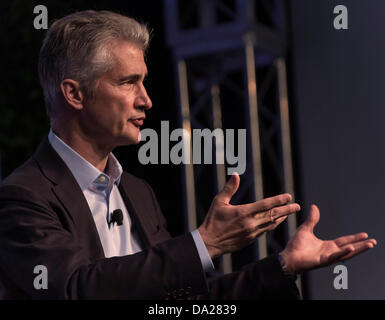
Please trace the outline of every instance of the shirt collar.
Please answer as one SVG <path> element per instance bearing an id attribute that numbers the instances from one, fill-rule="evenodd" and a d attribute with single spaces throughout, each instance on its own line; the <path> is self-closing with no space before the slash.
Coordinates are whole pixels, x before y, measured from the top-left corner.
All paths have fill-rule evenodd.
<path id="1" fill-rule="evenodd" d="M 122 172 L 123 172 L 122 167 L 116 158 L 111 152 L 109 155 L 107 165 L 107 174 L 100 171 L 75 151 L 63 141 L 50 129 L 48 139 L 51 145 L 63 160 L 72 173 L 80 187 L 82 191 L 86 190 L 88 188 L 99 190 L 105 190 L 107 187 L 111 188 L 113 183 L 119 185 Z"/>

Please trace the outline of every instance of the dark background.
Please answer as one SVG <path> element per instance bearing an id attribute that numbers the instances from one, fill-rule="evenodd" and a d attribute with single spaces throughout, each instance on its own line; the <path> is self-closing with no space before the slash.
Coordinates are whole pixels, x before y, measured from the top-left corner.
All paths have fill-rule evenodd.
<path id="1" fill-rule="evenodd" d="M 323 239 L 334 238 L 342 235 L 364 231 L 377 239 L 378 245 L 375 249 L 345 263 L 349 270 L 348 290 L 334 290 L 333 285 L 333 266 L 307 273 L 307 299 L 385 299 L 385 255 L 383 251 L 385 216 L 384 180 L 385 176 L 384 86 L 385 26 L 385 0 L 346 0 L 342 2 L 331 0 L 290 0 L 291 36 L 289 70 L 291 105 L 293 115 L 295 175 L 297 188 L 297 198 L 304 210 L 299 214 L 305 217 L 310 203 L 316 203 L 321 208 L 321 220 L 315 231 Z M 146 21 L 154 31 L 152 43 L 148 55 L 149 78 L 147 87 L 154 106 L 148 115 L 145 126 L 160 129 L 160 120 L 169 120 L 171 124 L 170 130 L 177 127 L 176 100 L 171 52 L 166 45 L 164 33 L 163 2 L 159 0 L 125 1 L 79 1 L 2 1 L 0 5 L 1 36 L 0 119 L 0 149 L 2 176 L 5 177 L 32 154 L 49 127 L 36 70 L 38 53 L 45 31 L 33 29 L 33 6 L 40 4 L 47 6 L 49 21 L 77 10 L 90 9 L 108 9 Z M 173 165 L 140 165 L 137 160 L 137 147 L 127 147 L 116 150 L 122 164 L 127 170 L 147 180 L 153 187 L 170 226 L 171 233 L 175 235 L 183 233 L 182 202 L 180 198 L 180 167 Z M 337 31 L 333 27 L 333 7 L 343 3 L 349 10 L 349 29 Z"/>
<path id="2" fill-rule="evenodd" d="M 333 266 L 308 273 L 309 297 L 315 299 L 385 299 L 385 278 L 382 273 L 385 268 L 384 237 L 385 215 L 385 131 L 384 127 L 385 113 L 385 98 L 384 94 L 385 74 L 385 40 L 384 36 L 385 24 L 385 1 L 379 0 L 366 1 L 354 0 L 342 1 L 322 0 L 292 0 L 292 71 L 295 100 L 297 157 L 301 175 L 297 179 L 301 189 L 302 207 L 307 208 L 313 202 L 319 205 L 321 212 L 321 220 L 315 231 L 321 238 L 332 238 L 347 234 L 364 231 L 378 240 L 378 246 L 373 250 L 346 262 L 348 270 L 348 290 L 334 290 L 333 285 Z M 333 7 L 342 3 L 348 8 L 349 18 L 349 29 L 338 31 L 333 28 Z"/>

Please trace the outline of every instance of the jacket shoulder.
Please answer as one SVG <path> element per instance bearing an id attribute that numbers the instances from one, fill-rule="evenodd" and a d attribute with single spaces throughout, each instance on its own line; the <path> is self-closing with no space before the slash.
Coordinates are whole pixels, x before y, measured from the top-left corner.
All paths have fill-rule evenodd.
<path id="1" fill-rule="evenodd" d="M 16 169 L 0 183 L 0 188 L 3 190 L 12 186 L 14 187 L 18 187 L 29 190 L 33 192 L 37 186 L 41 187 L 48 182 L 42 173 L 35 159 L 31 158 L 22 165 Z"/>

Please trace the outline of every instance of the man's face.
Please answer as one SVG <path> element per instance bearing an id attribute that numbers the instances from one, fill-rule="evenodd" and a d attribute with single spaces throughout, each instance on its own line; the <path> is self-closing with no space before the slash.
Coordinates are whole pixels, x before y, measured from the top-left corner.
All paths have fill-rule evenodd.
<path id="1" fill-rule="evenodd" d="M 82 130 L 98 144 L 104 148 L 105 147 L 112 149 L 118 146 L 134 144 L 138 143 L 140 138 L 140 128 L 143 124 L 145 117 L 145 110 L 152 108 L 152 103 L 146 92 L 143 82 L 147 74 L 147 69 L 142 51 L 136 44 L 120 41 L 111 48 L 111 52 L 115 59 L 115 64 L 113 68 L 99 78 L 94 95 L 89 101 L 85 101 L 81 114 L 81 122 Z"/>

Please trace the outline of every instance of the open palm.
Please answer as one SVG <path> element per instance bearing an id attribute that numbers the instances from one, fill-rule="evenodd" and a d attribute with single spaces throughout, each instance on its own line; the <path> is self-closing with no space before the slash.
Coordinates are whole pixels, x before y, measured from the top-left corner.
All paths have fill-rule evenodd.
<path id="1" fill-rule="evenodd" d="M 368 239 L 367 233 L 361 233 L 345 236 L 332 240 L 325 241 L 317 238 L 314 234 L 314 227 L 319 222 L 320 214 L 318 207 L 312 204 L 309 216 L 305 222 L 298 228 L 294 236 L 288 243 L 282 254 L 288 268 L 293 273 L 298 273 L 320 267 L 326 266 L 336 262 L 345 260 L 374 247 L 376 244 L 376 239 Z"/>

